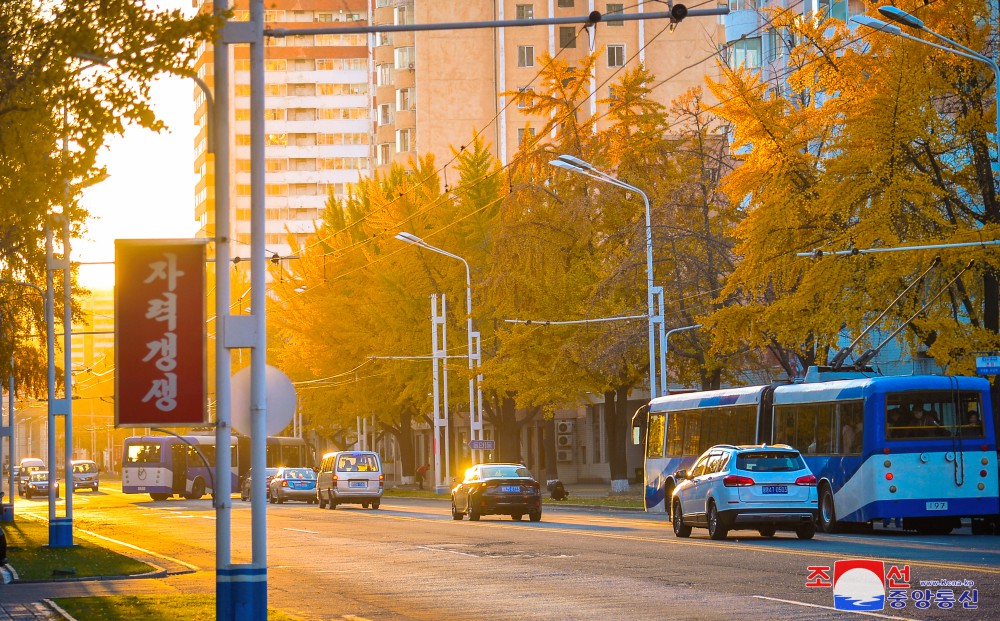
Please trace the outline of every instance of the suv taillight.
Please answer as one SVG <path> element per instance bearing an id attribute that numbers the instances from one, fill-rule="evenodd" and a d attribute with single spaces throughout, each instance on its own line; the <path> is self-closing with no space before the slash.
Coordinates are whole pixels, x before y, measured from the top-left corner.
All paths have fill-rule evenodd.
<path id="1" fill-rule="evenodd" d="M 289 485 L 288 481 L 286 480 L 282 480 L 281 485 L 283 487 L 288 487 Z"/>
<path id="2" fill-rule="evenodd" d="M 734 475 L 728 475 L 723 478 L 723 484 L 727 487 L 736 487 L 751 486 L 755 484 L 753 480 L 749 477 Z"/>
<path id="3" fill-rule="evenodd" d="M 817 483 L 816 478 L 813 474 L 802 476 L 797 478 L 794 485 L 807 486 L 816 486 Z"/>

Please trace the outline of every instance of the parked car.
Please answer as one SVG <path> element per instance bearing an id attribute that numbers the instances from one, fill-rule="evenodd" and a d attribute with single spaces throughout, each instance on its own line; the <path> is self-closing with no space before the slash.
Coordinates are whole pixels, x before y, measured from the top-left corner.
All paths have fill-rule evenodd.
<path id="1" fill-rule="evenodd" d="M 514 521 L 520 521 L 526 513 L 533 522 L 540 521 L 542 516 L 541 493 L 541 486 L 526 467 L 520 464 L 485 463 L 476 465 L 466 471 L 464 480 L 452 489 L 452 518 L 461 521 L 467 513 L 471 521 L 478 521 L 482 515 L 510 515 Z"/>
<path id="2" fill-rule="evenodd" d="M 269 497 L 271 503 L 283 503 L 287 500 L 300 500 L 311 504 L 317 501 L 316 489 L 317 473 L 310 468 L 280 468 L 276 474 L 269 481 Z"/>
<path id="3" fill-rule="evenodd" d="M 24 496 L 26 489 L 28 480 L 32 472 L 48 470 L 43 460 L 39 458 L 26 457 L 20 460 L 19 465 L 15 467 L 18 490 L 19 495 Z"/>
<path id="4" fill-rule="evenodd" d="M 35 496 L 47 496 L 49 491 L 48 472 L 43 470 L 34 470 L 30 475 L 26 482 L 24 495 L 28 500 Z M 54 485 L 56 497 L 59 497 L 59 483 L 55 480 Z"/>
<path id="5" fill-rule="evenodd" d="M 252 468 L 245 473 L 240 488 L 241 501 L 248 501 L 251 496 L 252 472 Z M 269 485 L 272 477 L 278 472 L 279 468 L 265 468 L 265 488 L 266 498 L 270 500 L 270 487 Z"/>
<path id="6" fill-rule="evenodd" d="M 816 479 L 797 450 L 785 445 L 737 446 L 718 444 L 701 455 L 690 471 L 679 470 L 674 476 L 679 482 L 674 490 L 671 507 L 673 529 L 677 537 L 689 537 L 693 526 L 707 528 L 711 539 L 725 539 L 730 530 L 757 529 L 762 537 L 773 537 L 777 529 L 794 530 L 800 539 L 811 539 L 815 534 L 815 524 L 818 508 Z"/>
<path id="7" fill-rule="evenodd" d="M 83 488 L 87 488 L 93 491 L 99 491 L 99 470 L 97 465 L 94 461 L 88 460 L 71 460 L 73 479 L 73 491 Z"/>
<path id="8" fill-rule="evenodd" d="M 324 454 L 318 472 L 316 492 L 319 507 L 334 509 L 340 504 L 359 504 L 364 508 L 378 509 L 384 488 L 384 476 L 379 455 L 370 451 L 340 451 Z"/>

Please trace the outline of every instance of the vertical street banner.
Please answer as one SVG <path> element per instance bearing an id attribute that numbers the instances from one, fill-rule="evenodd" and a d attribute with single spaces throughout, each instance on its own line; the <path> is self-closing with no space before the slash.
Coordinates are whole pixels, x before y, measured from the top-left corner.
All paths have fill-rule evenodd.
<path id="1" fill-rule="evenodd" d="M 115 421 L 117 427 L 194 426 L 206 423 L 207 367 L 206 320 L 206 240 L 191 239 L 169 240 L 135 240 L 117 239 L 115 249 Z"/>

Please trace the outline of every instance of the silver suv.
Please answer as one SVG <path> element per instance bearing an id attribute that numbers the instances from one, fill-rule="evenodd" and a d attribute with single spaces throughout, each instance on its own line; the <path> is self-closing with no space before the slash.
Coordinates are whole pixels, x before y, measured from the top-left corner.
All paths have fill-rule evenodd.
<path id="1" fill-rule="evenodd" d="M 757 529 L 762 537 L 772 538 L 777 530 L 794 530 L 800 539 L 811 539 L 815 534 L 815 521 L 818 508 L 816 479 L 797 450 L 785 445 L 737 446 L 718 444 L 701 455 L 690 471 L 680 470 L 674 476 L 679 482 L 674 490 L 671 507 L 673 529 L 677 537 L 689 537 L 694 526 L 707 528 L 711 539 L 725 539 L 730 530 Z"/>

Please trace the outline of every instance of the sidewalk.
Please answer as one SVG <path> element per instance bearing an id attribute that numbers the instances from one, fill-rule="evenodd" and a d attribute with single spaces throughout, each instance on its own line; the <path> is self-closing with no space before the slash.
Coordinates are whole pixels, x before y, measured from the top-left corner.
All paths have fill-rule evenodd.
<path id="1" fill-rule="evenodd" d="M 72 619 L 56 609 L 51 601 L 45 598 L 38 599 L 35 595 L 31 595 L 27 598 L 34 601 L 16 601 L 21 599 L 11 590 L 19 588 L 11 584 L 14 574 L 12 568 L 8 565 L 2 565 L 0 569 L 0 577 L 2 577 L 2 584 L 0 584 L 0 621 L 64 621 L 68 618 Z"/>

